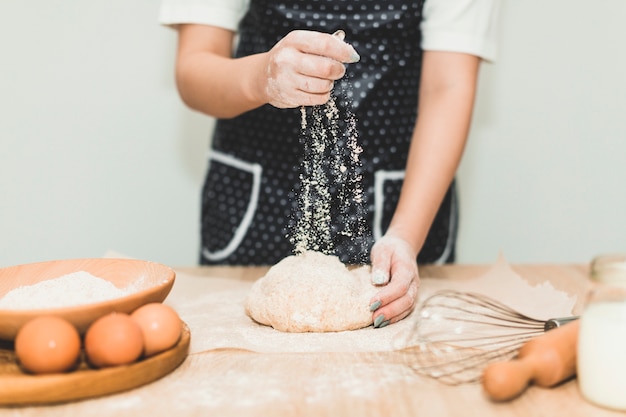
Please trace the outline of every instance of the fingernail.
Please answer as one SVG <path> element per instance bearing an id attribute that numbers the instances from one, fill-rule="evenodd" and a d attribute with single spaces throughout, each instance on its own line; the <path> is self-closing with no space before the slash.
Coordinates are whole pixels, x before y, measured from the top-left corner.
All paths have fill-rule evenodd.
<path id="1" fill-rule="evenodd" d="M 372 282 L 376 285 L 381 285 L 387 282 L 387 278 L 385 273 L 379 270 L 378 271 L 374 271 L 372 274 Z"/>
<path id="2" fill-rule="evenodd" d="M 373 312 L 377 310 L 382 304 L 382 302 L 381 301 L 377 301 L 373 303 L 372 303 L 369 308 L 370 308 L 370 311 Z"/>
<path id="3" fill-rule="evenodd" d="M 353 49 L 350 59 L 351 60 L 347 63 L 355 63 L 360 61 L 360 55 Z"/>
<path id="4" fill-rule="evenodd" d="M 355 63 L 360 61 L 360 56 L 352 46 L 350 45 L 351 49 L 352 49 L 350 58 L 349 59 L 347 63 Z M 345 39 L 345 32 L 342 30 L 338 30 L 332 34 L 334 35 L 332 36 L 336 37 L 342 41 L 346 40 Z"/>
<path id="5" fill-rule="evenodd" d="M 337 30 L 337 31 L 333 33 L 333 37 L 334 36 L 338 38 L 343 41 L 345 38 L 345 32 L 342 30 Z"/>
<path id="6" fill-rule="evenodd" d="M 382 328 L 385 327 L 390 324 L 390 320 L 389 320 L 382 322 L 378 327 L 378 328 Z"/>
<path id="7" fill-rule="evenodd" d="M 374 327 L 377 328 L 385 321 L 385 319 L 384 315 L 380 315 L 376 317 L 374 321 Z"/>

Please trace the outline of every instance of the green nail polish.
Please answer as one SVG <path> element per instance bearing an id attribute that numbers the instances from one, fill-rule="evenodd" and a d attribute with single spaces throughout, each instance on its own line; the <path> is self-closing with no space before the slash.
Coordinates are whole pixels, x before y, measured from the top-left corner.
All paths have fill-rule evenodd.
<path id="1" fill-rule="evenodd" d="M 360 61 L 360 55 L 355 51 L 351 54 L 350 63 L 355 63 Z"/>
<path id="2" fill-rule="evenodd" d="M 385 319 L 384 315 L 380 315 L 376 317 L 374 321 L 374 327 L 377 328 L 385 321 Z"/>
<path id="3" fill-rule="evenodd" d="M 382 305 L 381 301 L 376 301 L 370 305 L 370 311 L 373 312 L 377 310 Z"/>
<path id="4" fill-rule="evenodd" d="M 385 327 L 390 324 L 390 320 L 389 320 L 382 322 L 378 327 L 378 328 L 382 328 Z"/>

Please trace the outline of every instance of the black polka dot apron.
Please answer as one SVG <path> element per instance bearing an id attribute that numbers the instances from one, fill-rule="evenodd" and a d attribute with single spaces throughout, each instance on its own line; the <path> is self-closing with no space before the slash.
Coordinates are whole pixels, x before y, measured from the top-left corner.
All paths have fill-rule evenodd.
<path id="1" fill-rule="evenodd" d="M 363 150 L 361 154 L 362 186 L 366 203 L 367 248 L 357 255 L 350 249 L 350 242 L 337 241 L 333 252 L 345 263 L 361 263 L 375 240 L 384 233 L 389 224 L 399 197 L 408 151 L 417 114 L 417 101 L 421 60 L 420 39 L 421 1 L 347 1 L 327 0 L 287 1 L 251 0 L 249 10 L 240 24 L 239 43 L 235 56 L 243 56 L 267 51 L 292 30 L 301 29 L 332 33 L 340 29 L 346 32 L 346 41 L 353 45 L 361 57 L 360 62 L 346 66 L 349 86 L 338 100 L 338 107 L 349 106 L 356 119 L 359 142 Z M 297 206 L 300 162 L 303 152 L 300 109 L 277 109 L 269 104 L 234 118 L 217 120 L 202 197 L 202 246 L 200 260 L 201 264 L 272 265 L 294 252 L 294 246 L 289 237 L 289 225 Z M 419 263 L 449 262 L 453 260 L 457 218 L 454 182 L 446 195 L 418 258 Z"/>

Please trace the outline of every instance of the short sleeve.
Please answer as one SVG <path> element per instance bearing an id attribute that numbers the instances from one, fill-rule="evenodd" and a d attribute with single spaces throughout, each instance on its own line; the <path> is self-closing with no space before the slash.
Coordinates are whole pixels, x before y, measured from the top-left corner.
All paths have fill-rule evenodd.
<path id="1" fill-rule="evenodd" d="M 161 0 L 159 11 L 159 23 L 170 26 L 187 23 L 203 24 L 220 27 L 226 29 L 236 31 L 239 23 L 248 9 L 249 0 Z"/>
<path id="2" fill-rule="evenodd" d="M 478 56 L 483 59 L 489 61 L 495 60 L 497 53 L 497 34 L 500 4 L 500 0 L 426 0 L 424 5 L 422 27 L 422 49 L 427 50 L 436 50 L 467 53 Z"/>

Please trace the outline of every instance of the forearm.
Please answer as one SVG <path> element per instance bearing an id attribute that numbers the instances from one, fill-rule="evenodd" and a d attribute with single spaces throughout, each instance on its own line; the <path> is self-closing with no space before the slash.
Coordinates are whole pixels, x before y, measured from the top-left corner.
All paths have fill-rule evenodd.
<path id="1" fill-rule="evenodd" d="M 436 52 L 425 52 L 419 102 L 419 116 L 415 127 L 407 161 L 406 172 L 400 199 L 389 228 L 391 233 L 408 241 L 418 254 L 422 247 L 434 218 L 460 163 L 470 126 L 475 94 L 479 59 L 468 55 Z"/>
<path id="2" fill-rule="evenodd" d="M 233 38 L 233 33 L 222 29 L 191 25 L 184 25 L 179 28 L 179 45 L 176 63 L 176 82 L 182 100 L 193 109 L 218 118 L 229 118 L 258 107 L 264 104 L 264 100 L 258 93 L 258 88 L 255 84 L 257 79 L 257 74 L 262 74 L 266 54 L 258 54 L 236 59 L 230 58 Z"/>

